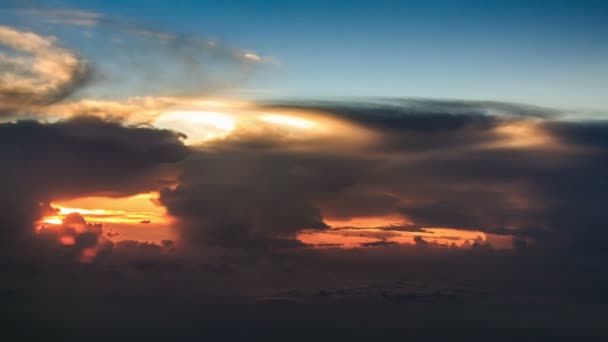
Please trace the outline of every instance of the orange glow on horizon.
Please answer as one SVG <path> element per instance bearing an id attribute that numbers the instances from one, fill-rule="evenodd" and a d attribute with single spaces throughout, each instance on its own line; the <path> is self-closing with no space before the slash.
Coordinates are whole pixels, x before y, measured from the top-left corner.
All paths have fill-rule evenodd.
<path id="1" fill-rule="evenodd" d="M 164 208 L 155 203 L 157 197 L 157 193 L 145 193 L 133 196 L 121 198 L 103 197 L 86 197 L 63 201 L 52 202 L 51 206 L 59 211 L 55 215 L 44 217 L 43 222 L 50 224 L 61 224 L 61 221 L 71 213 L 80 213 L 88 222 L 103 223 L 127 223 L 138 224 L 144 221 L 148 221 L 158 223 L 168 223 L 168 218 Z"/>
<path id="2" fill-rule="evenodd" d="M 396 215 L 381 216 L 359 217 L 353 217 L 346 219 L 324 219 L 325 223 L 332 227 L 354 227 L 358 228 L 375 227 L 379 227 L 396 226 L 409 224 L 413 224 L 412 221 L 407 219 L 400 215 L 394 214 Z"/>
<path id="3" fill-rule="evenodd" d="M 396 215 L 364 217 L 354 217 L 346 219 L 326 219 L 325 222 L 333 228 L 323 231 L 308 230 L 300 232 L 297 237 L 301 242 L 319 247 L 359 248 L 368 243 L 382 241 L 393 242 L 405 245 L 415 245 L 414 237 L 420 237 L 430 244 L 437 246 L 445 246 L 468 247 L 476 242 L 483 243 L 491 242 L 494 248 L 510 248 L 510 244 L 494 236 L 490 238 L 487 234 L 475 230 L 459 229 L 444 227 L 426 227 L 419 230 L 408 231 L 406 226 L 413 226 L 414 222 L 400 215 Z"/>
<path id="4" fill-rule="evenodd" d="M 78 198 L 70 200 L 52 202 L 51 205 L 57 212 L 42 219 L 40 225 L 52 230 L 54 226 L 61 226 L 65 218 L 72 213 L 80 213 L 88 223 L 102 224 L 104 235 L 112 240 L 137 240 L 157 243 L 163 240 L 175 240 L 174 234 L 171 228 L 172 220 L 166 213 L 166 209 L 156 203 L 158 193 L 144 193 L 128 197 L 120 198 L 102 197 L 98 196 Z M 59 242 L 65 245 L 70 245 L 69 237 L 62 238 Z"/>
<path id="5" fill-rule="evenodd" d="M 159 243 L 163 240 L 175 240 L 176 236 L 172 228 L 172 218 L 167 215 L 165 208 L 157 203 L 157 193 L 146 193 L 123 198 L 97 197 L 87 197 L 51 203 L 58 211 L 52 215 L 43 218 L 41 225 L 48 229 L 61 226 L 65 218 L 72 213 L 80 213 L 88 223 L 103 224 L 103 236 L 113 241 L 134 240 Z M 424 228 L 419 231 L 408 231 L 406 227 L 414 223 L 400 215 L 389 215 L 374 217 L 357 217 L 335 220 L 328 219 L 324 221 L 333 228 L 324 231 L 312 230 L 301 231 L 296 237 L 303 242 L 317 247 L 358 248 L 367 243 L 382 241 L 393 242 L 405 245 L 415 245 L 414 237 L 418 237 L 435 246 L 446 246 L 468 247 L 476 242 L 483 243 L 491 243 L 494 248 L 510 248 L 510 241 L 508 237 L 491 236 L 480 231 L 439 227 Z M 62 245 L 74 245 L 73 236 L 62 236 L 59 241 Z"/>
<path id="6" fill-rule="evenodd" d="M 445 227 L 425 227 L 415 231 L 415 222 L 398 214 L 393 215 L 362 217 L 353 217 L 346 219 L 329 219 L 323 220 L 332 228 L 325 231 L 304 231 L 299 234 L 297 238 L 308 244 L 333 247 L 333 245 L 339 245 L 343 248 L 354 248 L 361 247 L 361 243 L 376 242 L 380 240 L 406 245 L 415 245 L 414 237 L 420 237 L 429 243 L 438 246 L 450 246 L 465 247 L 476 243 L 491 243 L 494 248 L 504 249 L 511 248 L 509 237 L 503 238 L 470 229 L 460 229 Z M 408 226 L 413 226 L 411 231 L 406 230 Z"/>

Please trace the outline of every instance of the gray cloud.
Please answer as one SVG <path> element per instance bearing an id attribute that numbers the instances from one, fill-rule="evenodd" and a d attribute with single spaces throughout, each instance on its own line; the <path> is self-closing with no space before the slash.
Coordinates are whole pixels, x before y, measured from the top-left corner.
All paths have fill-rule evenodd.
<path id="1" fill-rule="evenodd" d="M 281 151 L 273 152 L 231 148 L 217 151 L 199 151 L 182 164 L 183 172 L 179 180 L 180 185 L 174 189 L 166 189 L 161 192 L 160 202 L 167 207 L 170 214 L 181 219 L 181 240 L 192 247 L 204 243 L 235 247 L 246 246 L 259 240 L 269 240 L 291 238 L 301 229 L 327 229 L 320 212 L 313 202 L 314 197 L 324 193 L 338 191 L 347 185 L 350 180 L 342 178 L 345 173 L 340 171 L 345 165 L 331 158 L 319 159 L 318 157 L 285 153 Z"/>

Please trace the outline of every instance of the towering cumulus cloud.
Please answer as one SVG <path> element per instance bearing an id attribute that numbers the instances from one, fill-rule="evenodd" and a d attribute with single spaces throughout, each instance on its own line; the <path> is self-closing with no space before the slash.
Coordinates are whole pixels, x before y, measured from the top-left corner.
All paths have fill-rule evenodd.
<path id="1" fill-rule="evenodd" d="M 276 142 L 268 142 L 269 146 L 259 149 L 250 146 L 254 141 L 241 142 L 245 145 L 230 146 L 228 142 L 196 152 L 183 166 L 183 173 L 179 179 L 180 184 L 177 188 L 161 191 L 161 203 L 167 207 L 169 213 L 181 219 L 182 242 L 191 247 L 200 247 L 204 244 L 216 245 L 228 247 L 263 248 L 273 245 L 279 247 L 300 245 L 293 239 L 298 231 L 304 229 L 328 229 L 313 201 L 317 195 L 340 190 L 348 183 L 346 166 L 340 161 L 307 154 L 292 153 L 280 149 L 272 150 Z"/>
<path id="2" fill-rule="evenodd" d="M 48 205 L 51 200 L 97 194 L 112 196 L 123 196 L 159 188 L 172 180 L 172 173 L 164 165 L 176 162 L 186 157 L 188 151 L 181 141 L 181 135 L 171 131 L 127 126 L 94 118 L 79 117 L 55 123 L 41 123 L 33 121 L 0 124 L 0 158 L 3 166 L 0 172 L 0 185 L 2 192 L 0 199 L 0 225 L 3 245 L 18 242 L 32 233 L 34 222 L 51 209 Z"/>
<path id="3" fill-rule="evenodd" d="M 553 110 L 500 103 L 450 102 L 417 100 L 358 103 L 308 103 L 273 105 L 265 109 L 284 111 L 301 110 L 323 114 L 311 120 L 337 120 L 353 131 L 342 132 L 334 126 L 326 137 L 300 131 L 279 130 L 259 123 L 240 128 L 225 138 L 213 140 L 197 148 L 192 157 L 183 163 L 179 186 L 161 191 L 161 202 L 171 214 L 180 220 L 182 241 L 191 246 L 210 244 L 237 247 L 266 246 L 270 244 L 297 246 L 296 233 L 306 229 L 328 229 L 327 222 L 369 217 L 403 217 L 404 225 L 383 227 L 381 231 L 420 231 L 426 226 L 478 231 L 511 239 L 517 248 L 532 240 L 539 246 L 575 247 L 581 251 L 606 251 L 606 232 L 603 227 L 607 217 L 601 205 L 603 195 L 608 189 L 604 180 L 608 170 L 605 138 L 608 126 L 605 122 L 572 122 L 561 119 L 561 113 Z"/>
<path id="4" fill-rule="evenodd" d="M 26 111 L 31 108 L 54 103 L 67 97 L 87 80 L 89 70 L 86 63 L 76 54 L 57 45 L 55 37 L 45 37 L 34 33 L 21 31 L 5 26 L 0 26 L 0 46 L 7 48 L 0 50 L 0 101 L 0 115 L 10 113 L 15 110 Z"/>

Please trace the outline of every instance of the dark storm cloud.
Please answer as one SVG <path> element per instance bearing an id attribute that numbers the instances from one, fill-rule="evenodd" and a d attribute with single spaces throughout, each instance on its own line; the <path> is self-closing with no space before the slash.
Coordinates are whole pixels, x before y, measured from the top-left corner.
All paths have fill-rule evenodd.
<path id="1" fill-rule="evenodd" d="M 381 133 L 383 139 L 367 147 L 383 153 L 404 153 L 421 155 L 425 153 L 439 154 L 456 153 L 463 149 L 469 150 L 497 142 L 501 137 L 497 129 L 508 124 L 527 122 L 559 117 L 561 113 L 554 110 L 506 103 L 488 102 L 420 100 L 387 100 L 357 103 L 337 102 L 312 102 L 307 104 L 303 102 L 287 103 L 271 104 L 269 108 L 293 108 L 307 110 L 321 111 L 339 119 L 347 121 Z"/>
<path id="2" fill-rule="evenodd" d="M 312 103 L 307 106 L 303 104 L 291 106 L 285 104 L 285 108 L 295 108 L 327 111 L 331 114 L 362 124 L 367 127 L 391 131 L 406 131 L 417 133 L 447 132 L 461 129 L 472 125 L 484 128 L 492 125 L 496 118 L 489 116 L 482 116 L 486 112 L 475 106 L 468 106 L 445 108 L 446 107 L 435 108 L 432 101 L 425 104 L 419 103 L 410 107 L 397 103 L 388 104 L 364 103 L 360 104 L 336 103 L 322 103 L 318 104 Z M 279 104 L 277 108 L 283 108 Z"/>
<path id="3" fill-rule="evenodd" d="M 431 158 L 411 164 L 404 165 L 400 174 L 416 182 L 402 191 L 414 201 L 401 207 L 401 212 L 418 224 L 426 226 L 446 226 L 475 229 L 494 233 L 521 234 L 542 239 L 564 234 L 575 240 L 585 240 L 596 249 L 605 249 L 605 223 L 608 218 L 602 207 L 603 195 L 608 189 L 606 178 L 608 168 L 605 161 L 607 156 L 599 145 L 588 145 L 573 152 L 558 152 L 542 148 L 522 151 L 505 149 L 490 151 L 461 154 L 457 157 L 443 158 Z M 557 139 L 570 139 L 563 134 Z M 600 129 L 603 125 L 596 125 L 593 129 Z M 583 249 L 590 247 L 581 245 Z"/>
<path id="4" fill-rule="evenodd" d="M 380 122 L 387 113 L 392 113 L 392 121 L 399 121 L 400 116 L 413 114 L 422 115 L 428 114 L 453 115 L 474 114 L 529 118 L 550 118 L 564 114 L 564 111 L 552 108 L 535 106 L 525 104 L 493 101 L 450 100 L 415 98 L 368 98 L 363 100 L 325 101 L 299 101 L 295 100 L 289 101 L 270 101 L 265 104 L 270 107 L 277 107 L 311 109 L 317 109 L 348 117 L 376 122 L 379 120 L 369 117 L 369 112 L 376 111 L 381 112 Z"/>
<path id="5" fill-rule="evenodd" d="M 205 145 L 184 166 L 180 187 L 163 191 L 161 202 L 184 223 L 183 238 L 194 245 L 206 242 L 238 246 L 256 238 L 292 237 L 300 230 L 308 228 L 326 229 L 323 219 L 339 219 L 400 214 L 414 222 L 403 227 L 414 232 L 424 227 L 451 227 L 536 240 L 538 244 L 557 244 L 576 245 L 582 250 L 603 250 L 607 247 L 604 226 L 608 215 L 603 208 L 603 195 L 608 192 L 606 139 L 608 127 L 604 122 L 573 122 L 560 120 L 557 111 L 538 109 L 531 114 L 529 107 L 491 103 L 460 103 L 450 110 L 451 102 L 443 103 L 415 101 L 415 105 L 398 102 L 387 104 L 323 104 L 297 105 L 292 108 L 321 110 L 328 115 L 359 125 L 374 133 L 378 138 L 354 151 L 339 145 L 316 146 L 308 149 L 294 149 L 289 139 L 276 138 L 264 132 L 252 135 L 237 134 Z"/>
<path id="6" fill-rule="evenodd" d="M 324 197 L 319 202 L 326 212 L 331 214 L 331 219 L 347 219 L 362 213 L 371 216 L 380 216 L 392 214 L 400 207 L 402 199 L 393 194 L 385 192 L 378 192 L 377 189 L 366 189 L 355 186 L 350 186 L 343 191 L 337 192 Z"/>
<path id="7" fill-rule="evenodd" d="M 560 139 L 565 143 L 568 143 L 592 148 L 591 152 L 604 152 L 608 147 L 608 137 L 606 133 L 608 130 L 608 121 L 596 121 L 592 122 L 568 122 L 552 123 L 547 125 L 547 129 Z"/>
<path id="8" fill-rule="evenodd" d="M 538 115 L 531 122 L 528 108 L 519 111 L 516 105 L 503 106 L 492 104 L 485 107 L 475 104 L 458 106 L 452 110 L 443 105 L 440 112 L 432 100 L 426 110 L 422 102 L 417 101 L 412 105 L 399 107 L 394 104 L 384 108 L 376 104 L 360 107 L 337 107 L 312 105 L 298 108 L 323 109 L 329 113 L 372 128 L 382 135 L 381 150 L 394 156 L 403 157 L 402 161 L 386 160 L 382 172 L 372 172 L 368 178 L 356 181 L 366 184 L 367 189 L 375 187 L 382 193 L 396 194 L 407 202 L 400 205 L 399 211 L 419 225 L 428 226 L 442 226 L 477 229 L 489 232 L 520 234 L 546 238 L 549 232 L 565 233 L 576 240 L 585 240 L 581 247 L 594 244 L 597 249 L 605 248 L 605 223 L 608 217 L 602 207 L 603 195 L 608 189 L 608 154 L 607 147 L 608 125 L 603 121 L 587 122 L 559 121 L 558 111 L 546 110 L 541 120 Z M 500 128 L 511 125 L 534 127 L 530 132 L 510 138 L 512 144 L 502 140 Z M 526 146 L 516 145 L 535 135 L 546 135 L 551 139 L 548 143 Z M 357 208 L 366 207 L 360 200 L 363 192 L 352 196 Z M 498 109 L 509 109 L 512 114 L 492 115 Z M 422 152 L 432 149 L 432 153 L 422 154 L 422 158 L 407 158 Z M 377 201 L 370 201 L 369 206 L 374 212 Z"/>
<path id="9" fill-rule="evenodd" d="M 31 233 L 33 222 L 43 214 L 51 212 L 48 203 L 52 200 L 97 194 L 113 196 L 122 196 L 160 188 L 172 179 L 165 166 L 185 158 L 188 152 L 179 134 L 171 131 L 139 127 L 130 127 L 89 117 L 81 117 L 54 123 L 42 123 L 34 121 L 22 121 L 0 124 L 0 158 L 3 166 L 0 170 L 0 185 L 3 191 L 0 197 L 0 227 L 2 231 L 2 243 L 10 244 Z"/>
<path id="10" fill-rule="evenodd" d="M 241 148 L 237 149 L 228 149 L 200 151 L 183 163 L 183 173 L 179 179 L 180 185 L 174 189 L 166 189 L 161 192 L 160 202 L 168 208 L 169 213 L 182 221 L 182 243 L 198 245 L 202 242 L 232 247 L 247 246 L 261 240 L 290 239 L 301 229 L 327 229 L 319 210 L 314 204 L 314 198 L 322 194 L 339 191 L 352 182 L 347 175 L 350 164 L 328 156 L 324 158 L 316 155 L 300 155 L 279 150 L 271 151 Z"/>

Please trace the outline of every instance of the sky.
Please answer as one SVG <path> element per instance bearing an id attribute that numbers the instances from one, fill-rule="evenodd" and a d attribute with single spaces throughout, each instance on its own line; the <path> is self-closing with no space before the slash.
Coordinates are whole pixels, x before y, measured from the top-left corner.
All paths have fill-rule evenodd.
<path id="1" fill-rule="evenodd" d="M 608 6 L 599 1 L 374 1 L 324 2 L 184 1 L 9 1 L 0 5 L 0 270 L 1 329 L 24 340 L 185 340 L 221 337 L 228 340 L 249 337 L 313 340 L 363 339 L 478 340 L 605 340 L 608 290 L 608 236 L 604 194 L 608 193 L 608 61 Z"/>
<path id="2" fill-rule="evenodd" d="M 123 1 L 54 2 L 32 3 L 46 9 L 74 8 L 142 21 L 161 30 L 218 38 L 229 44 L 256 51 L 274 61 L 263 73 L 254 76 L 248 84 L 233 90 L 238 95 L 252 98 L 364 96 L 441 98 L 509 101 L 582 110 L 605 110 L 608 106 L 603 92 L 606 88 L 608 49 L 604 43 L 608 28 L 608 6 L 602 1 L 512 1 L 506 2 L 484 1 L 308 1 L 304 2 L 256 1 L 177 1 L 173 2 Z M 71 43 L 84 49 L 93 58 L 104 54 L 98 44 L 82 42 L 88 38 L 75 36 Z M 23 2 L 15 2 L 13 7 L 23 7 Z"/>

